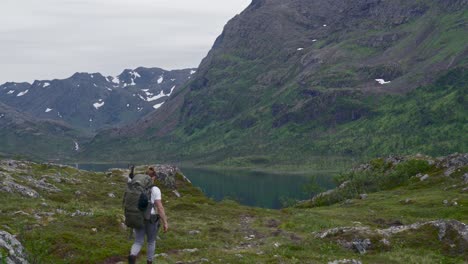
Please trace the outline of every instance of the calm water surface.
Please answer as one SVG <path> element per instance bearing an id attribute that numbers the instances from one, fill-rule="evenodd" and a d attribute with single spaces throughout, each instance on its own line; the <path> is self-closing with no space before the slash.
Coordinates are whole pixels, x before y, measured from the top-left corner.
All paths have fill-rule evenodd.
<path id="1" fill-rule="evenodd" d="M 196 186 L 200 188 L 209 197 L 219 201 L 225 199 L 230 199 L 235 200 L 244 205 L 276 209 L 282 207 L 284 201 L 291 200 L 301 200 L 311 198 L 311 185 L 318 186 L 325 190 L 330 189 L 334 187 L 332 180 L 334 173 L 318 172 L 305 175 L 291 174 L 276 174 L 261 172 L 257 172 L 242 170 L 217 170 L 183 167 L 180 169 L 192 182 Z M 95 171 L 105 171 L 111 168 L 127 168 L 129 164 L 79 164 L 75 165 L 80 169 Z"/>

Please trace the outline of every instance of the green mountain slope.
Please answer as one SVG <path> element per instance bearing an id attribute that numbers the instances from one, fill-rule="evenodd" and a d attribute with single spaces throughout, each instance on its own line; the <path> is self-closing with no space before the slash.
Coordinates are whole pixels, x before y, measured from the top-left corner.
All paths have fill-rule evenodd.
<path id="1" fill-rule="evenodd" d="M 25 156 L 37 160 L 46 160 L 51 159 L 53 160 L 70 158 L 80 147 L 82 140 L 90 140 L 85 136 L 87 135 L 77 131 L 63 122 L 44 119 L 40 119 L 21 113 L 10 107 L 0 103 L 0 154 L 10 156 Z"/>
<path id="2" fill-rule="evenodd" d="M 269 164 L 316 164 L 318 156 L 331 158 L 372 156 L 400 152 L 406 153 L 425 152 L 429 154 L 445 154 L 449 152 L 466 150 L 466 97 L 466 70 L 468 49 L 466 1 L 345 1 L 341 0 L 321 1 L 290 0 L 286 1 L 255 1 L 241 14 L 230 21 L 208 55 L 203 61 L 192 81 L 172 98 L 170 106 L 162 108 L 133 125 L 100 133 L 88 147 L 83 158 L 114 159 L 153 159 L 239 166 Z M 99 155 L 103 149 L 106 155 Z"/>

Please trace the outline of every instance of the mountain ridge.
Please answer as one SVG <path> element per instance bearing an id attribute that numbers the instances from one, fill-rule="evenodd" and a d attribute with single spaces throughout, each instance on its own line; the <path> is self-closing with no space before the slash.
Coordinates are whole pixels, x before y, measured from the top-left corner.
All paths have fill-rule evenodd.
<path id="1" fill-rule="evenodd" d="M 63 120 L 77 129 L 87 132 L 94 132 L 105 127 L 114 126 L 133 121 L 160 107 L 170 97 L 172 93 L 185 83 L 196 72 L 193 68 L 169 71 L 159 68 L 151 68 L 139 67 L 135 69 L 126 69 L 116 76 L 104 76 L 99 73 L 78 72 L 66 79 L 36 80 L 31 83 L 18 83 L 10 82 L 0 85 L 0 101 L 21 111 L 40 118 L 47 119 Z"/>
<path id="2" fill-rule="evenodd" d="M 436 111 L 448 112 L 457 111 L 454 115 L 460 117 L 467 111 L 459 107 L 465 101 L 467 53 L 466 38 L 467 0 L 443 1 L 428 0 L 413 2 L 395 0 L 389 1 L 310 1 L 298 0 L 272 1 L 256 1 L 227 24 L 193 78 L 172 100 L 179 102 L 177 109 L 165 107 L 133 125 L 142 128 L 138 131 L 125 127 L 103 132 L 97 135 L 92 145 L 84 151 L 94 157 L 100 157 L 97 149 L 109 149 L 117 142 L 130 142 L 121 146 L 123 151 L 129 150 L 133 153 L 147 153 L 151 147 L 163 150 L 162 159 L 197 160 L 203 164 L 241 165 L 245 162 L 270 164 L 283 157 L 287 162 L 310 163 L 302 156 L 366 156 L 385 155 L 402 151 L 406 153 L 425 150 L 434 155 L 463 150 L 467 146 L 435 129 L 443 124 L 453 125 L 455 135 L 462 136 L 466 131 L 462 118 L 449 122 L 435 118 L 434 129 L 423 122 L 410 125 L 417 133 L 409 135 L 404 123 L 391 122 L 392 126 L 381 126 L 394 134 L 395 139 L 371 136 L 373 132 L 382 129 L 377 125 L 395 115 L 392 105 L 400 105 L 398 118 L 411 122 L 411 118 L 431 120 L 430 115 L 439 115 L 430 108 L 438 104 L 444 106 Z M 441 142 L 450 142 L 446 148 L 431 147 L 429 138 L 437 138 Z M 451 76 L 460 82 L 455 86 L 437 81 Z M 349 131 L 358 132 L 363 123 L 367 129 L 361 139 Z M 412 142 L 399 145 L 392 140 L 401 140 L 414 136 Z M 425 91 L 437 96 L 429 96 L 433 102 L 425 102 Z M 418 110 L 421 99 L 428 111 Z M 380 151 L 370 144 L 384 144 Z M 148 147 L 141 141 L 151 141 Z M 458 96 L 458 102 L 449 96 Z M 336 141 L 346 143 L 338 146 Z M 433 84 L 440 84 L 439 90 Z"/>

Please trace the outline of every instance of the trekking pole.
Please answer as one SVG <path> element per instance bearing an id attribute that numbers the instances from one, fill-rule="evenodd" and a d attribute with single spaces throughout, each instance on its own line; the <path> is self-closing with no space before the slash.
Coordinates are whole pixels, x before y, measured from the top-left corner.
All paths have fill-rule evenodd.
<path id="1" fill-rule="evenodd" d="M 134 178 L 134 173 L 135 165 L 131 165 L 130 168 L 129 178 L 132 179 Z"/>

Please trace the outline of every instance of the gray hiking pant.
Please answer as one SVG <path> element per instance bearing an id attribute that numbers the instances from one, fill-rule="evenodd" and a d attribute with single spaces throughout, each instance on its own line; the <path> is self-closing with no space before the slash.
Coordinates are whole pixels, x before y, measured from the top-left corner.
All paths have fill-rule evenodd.
<path id="1" fill-rule="evenodd" d="M 143 228 L 138 229 L 134 229 L 135 235 L 135 241 L 131 249 L 130 255 L 137 256 L 143 246 L 144 242 L 145 234 L 147 238 L 147 260 L 152 261 L 154 256 L 156 244 L 156 239 L 160 224 L 159 219 L 156 221 L 145 220 L 145 224 Z"/>

